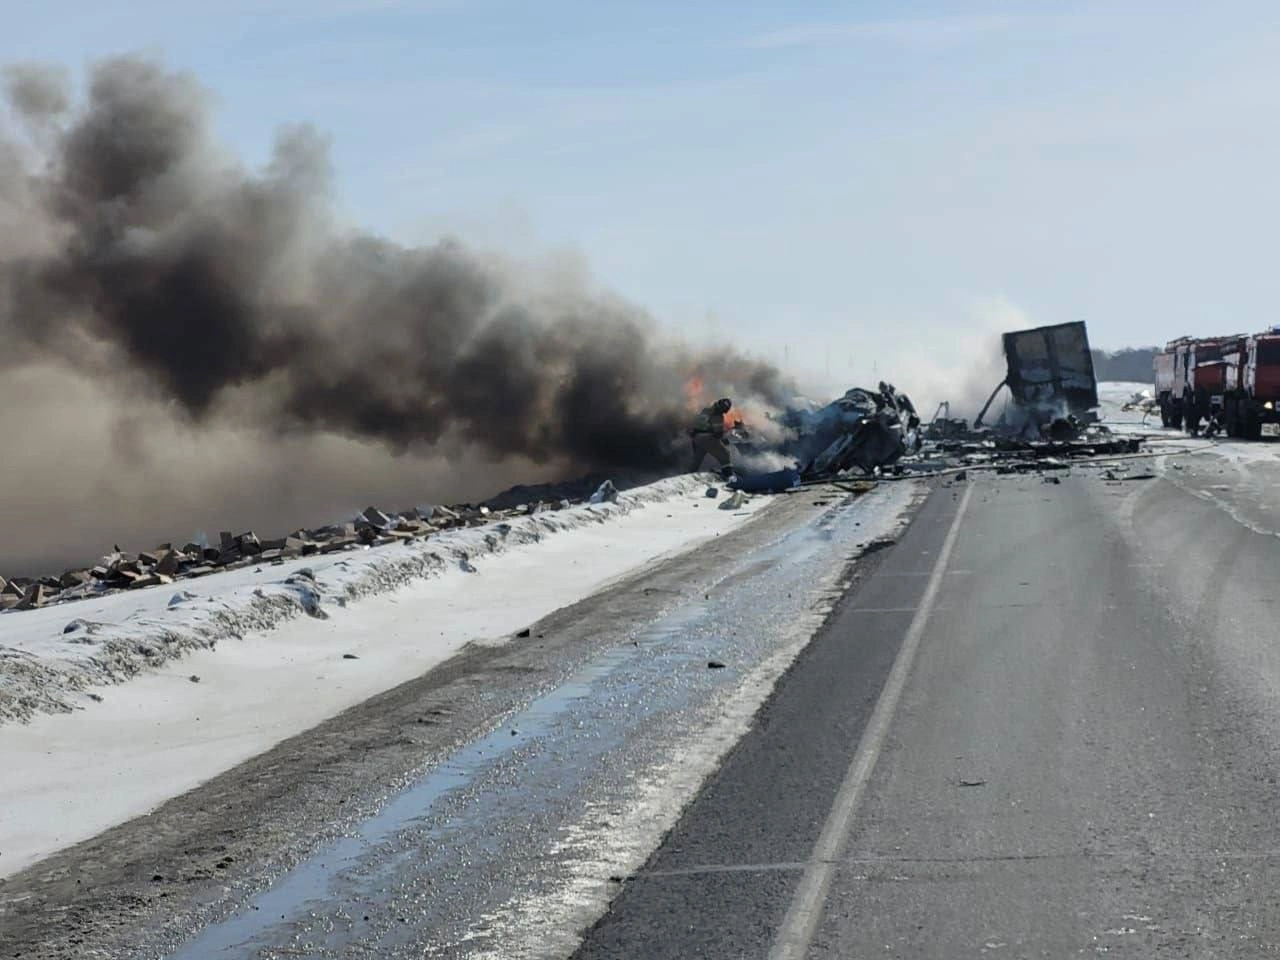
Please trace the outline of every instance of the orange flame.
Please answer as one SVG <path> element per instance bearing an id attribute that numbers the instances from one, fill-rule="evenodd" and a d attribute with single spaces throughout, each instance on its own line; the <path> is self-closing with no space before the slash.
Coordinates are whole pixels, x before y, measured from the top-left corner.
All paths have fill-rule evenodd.
<path id="1" fill-rule="evenodd" d="M 692 412 L 699 411 L 713 403 L 717 398 L 708 393 L 705 381 L 699 373 L 693 373 L 685 382 L 683 386 L 686 408 Z M 736 402 L 725 419 L 727 427 L 732 428 L 736 423 L 740 423 L 748 429 L 754 423 L 760 422 L 760 416 L 741 407 Z"/>
<path id="2" fill-rule="evenodd" d="M 691 409 L 698 409 L 705 405 L 703 398 L 705 387 L 703 379 L 698 374 L 692 374 L 685 383 L 683 389 L 687 407 Z"/>

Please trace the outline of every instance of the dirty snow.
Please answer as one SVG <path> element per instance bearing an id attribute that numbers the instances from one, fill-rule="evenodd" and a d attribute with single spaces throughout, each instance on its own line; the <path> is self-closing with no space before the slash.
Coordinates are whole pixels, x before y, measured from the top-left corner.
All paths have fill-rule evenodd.
<path id="1" fill-rule="evenodd" d="M 753 497 L 740 510 L 726 511 L 705 496 L 707 476 L 667 479 L 621 495 L 616 503 L 585 505 L 481 528 L 450 532 L 423 542 L 233 571 L 172 586 L 116 594 L 79 604 L 0 615 L 0 686 L 8 712 L 0 737 L 7 772 L 0 785 L 0 876 L 139 814 L 373 695 L 420 675 L 471 642 L 506 642 L 523 627 L 658 558 L 732 529 L 770 501 Z"/>
<path id="2" fill-rule="evenodd" d="M 1152 393 L 1154 388 L 1152 383 L 1128 382 L 1100 382 L 1098 386 L 1099 414 L 1103 422 L 1113 430 L 1120 433 L 1167 433 L 1175 435 L 1179 432 L 1162 428 L 1159 412 L 1145 417 L 1141 410 L 1124 411 L 1123 406 L 1139 393 Z"/>
<path id="3" fill-rule="evenodd" d="M 110 594 L 70 604 L 0 614 L 0 724 L 44 712 L 65 712 L 88 703 L 96 685 L 115 684 L 187 654 L 268 631 L 304 613 L 323 620 L 350 602 L 397 589 L 415 581 L 471 570 L 480 558 L 543 541 L 552 536 L 614 522 L 640 508 L 680 503 L 683 512 L 702 500 L 710 475 L 671 478 L 623 494 L 613 503 L 589 504 L 441 534 L 421 541 L 243 568 L 170 585 Z M 672 525 L 672 531 L 691 539 L 722 528 L 723 518 L 702 523 Z M 652 525 L 653 509 L 639 525 L 652 533 L 665 527 Z"/>
<path id="4" fill-rule="evenodd" d="M 1151 384 L 1120 382 L 1099 383 L 1100 412 L 1103 422 L 1119 433 L 1142 433 L 1152 438 L 1148 447 L 1151 469 L 1184 492 L 1212 504 L 1243 526 L 1257 533 L 1280 537 L 1280 440 L 1268 439 L 1250 441 L 1218 436 L 1213 438 L 1191 437 L 1182 430 L 1161 427 L 1158 414 L 1144 418 L 1139 411 L 1123 411 L 1122 406 L 1137 392 L 1154 389 Z"/>

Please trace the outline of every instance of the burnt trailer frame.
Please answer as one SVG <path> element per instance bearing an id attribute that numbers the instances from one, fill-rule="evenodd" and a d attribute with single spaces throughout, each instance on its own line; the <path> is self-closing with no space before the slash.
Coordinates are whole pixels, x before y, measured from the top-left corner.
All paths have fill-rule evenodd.
<path id="1" fill-rule="evenodd" d="M 981 425 L 990 406 L 1001 389 L 1007 387 L 1015 403 L 1038 420 L 1047 421 L 1059 416 L 1087 414 L 1098 407 L 1097 383 L 1085 322 L 1077 321 L 1003 333 L 1002 343 L 1006 361 L 1006 377 L 994 389 L 975 421 L 975 427 Z"/>

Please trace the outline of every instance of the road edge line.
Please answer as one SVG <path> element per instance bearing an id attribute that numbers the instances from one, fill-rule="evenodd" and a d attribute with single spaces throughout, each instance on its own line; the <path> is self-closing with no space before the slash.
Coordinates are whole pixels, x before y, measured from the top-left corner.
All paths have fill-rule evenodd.
<path id="1" fill-rule="evenodd" d="M 837 859 L 842 852 L 854 817 L 882 749 L 926 627 L 929 622 L 973 489 L 968 484 L 931 572 L 928 583 L 835 799 L 768 956 L 770 960 L 803 960 L 818 926 Z"/>

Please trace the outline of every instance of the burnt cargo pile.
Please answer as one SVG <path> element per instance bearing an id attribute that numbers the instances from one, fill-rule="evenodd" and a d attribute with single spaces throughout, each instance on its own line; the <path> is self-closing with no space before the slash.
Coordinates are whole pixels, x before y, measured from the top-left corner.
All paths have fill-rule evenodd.
<path id="1" fill-rule="evenodd" d="M 856 388 L 822 409 L 788 410 L 781 420 L 792 440 L 780 448 L 797 459 L 795 468 L 762 478 L 744 477 L 740 482 L 744 489 L 768 489 L 768 483 L 789 478 L 796 486 L 854 479 L 867 480 L 959 473 L 969 468 L 990 469 L 1003 473 L 1059 470 L 1072 463 L 1137 455 L 1146 439 L 1140 436 L 1116 436 L 1098 420 L 1098 389 L 1086 324 L 1077 322 L 1006 332 L 1001 336 L 1007 371 L 972 424 L 964 418 L 953 416 L 950 401 L 941 401 L 931 421 L 923 423 L 909 397 L 885 382 L 875 390 Z M 998 415 L 989 417 L 1002 393 L 1005 398 Z"/>
<path id="2" fill-rule="evenodd" d="M 411 542 L 457 528 L 480 526 L 522 516 L 563 509 L 582 502 L 616 498 L 618 492 L 611 482 L 592 477 L 582 481 L 514 490 L 494 498 L 493 504 L 415 507 L 392 513 L 370 506 L 353 520 L 311 529 L 298 529 L 283 537 L 261 538 L 251 530 L 238 534 L 222 531 L 216 544 L 189 542 L 179 547 L 167 542 L 139 553 L 116 549 L 93 566 L 70 569 L 58 576 L 0 578 L 0 611 L 23 610 L 120 591 L 161 585 L 243 567 L 277 564 L 296 558 Z"/>

